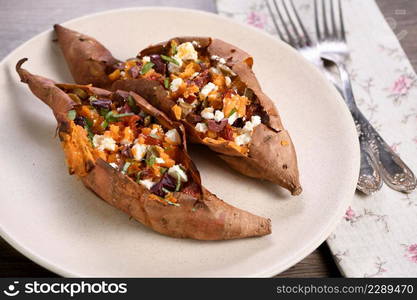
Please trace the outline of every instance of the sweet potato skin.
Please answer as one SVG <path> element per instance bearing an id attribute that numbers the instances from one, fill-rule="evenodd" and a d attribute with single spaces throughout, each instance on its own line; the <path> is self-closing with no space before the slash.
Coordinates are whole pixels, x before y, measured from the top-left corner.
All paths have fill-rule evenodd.
<path id="1" fill-rule="evenodd" d="M 197 41 L 203 48 L 207 48 L 209 55 L 216 55 L 226 59 L 226 65 L 236 73 L 244 84 L 253 91 L 269 118 L 268 124 L 266 124 L 267 130 L 262 130 L 252 138 L 252 144 L 258 144 L 256 153 L 249 151 L 248 157 L 242 154 L 237 150 L 228 146 L 227 142 L 218 144 L 209 143 L 202 140 L 192 125 L 184 122 L 190 142 L 203 144 L 219 154 L 219 156 L 235 170 L 247 176 L 271 181 L 278 184 L 287 189 L 294 195 L 300 194 L 302 190 L 299 178 L 298 166 L 295 148 L 290 137 L 284 128 L 279 115 L 272 100 L 264 94 L 255 75 L 252 70 L 253 60 L 248 53 L 224 41 L 207 37 L 174 37 L 179 43 Z M 111 85 L 111 90 L 119 90 L 133 91 L 149 101 L 152 105 L 165 112 L 170 117 L 174 119 L 171 107 L 176 103 L 170 99 L 166 90 L 157 82 L 144 78 L 140 79 L 118 80 Z M 171 40 L 152 45 L 141 51 L 138 56 L 142 56 L 162 53 L 172 39 Z M 289 145 L 281 148 L 279 144 L 272 148 L 269 144 L 263 147 L 262 141 L 272 135 L 278 136 L 271 141 L 278 141 L 282 135 L 286 137 L 284 143 Z M 83 83 L 87 82 L 88 75 L 83 76 L 79 72 L 78 77 L 74 77 L 77 83 Z M 75 58 L 70 59 L 66 56 L 67 62 L 70 66 L 74 64 Z M 103 76 L 102 80 L 107 82 L 101 86 L 108 87 L 108 76 Z M 97 53 L 101 53 L 102 49 L 100 44 L 97 48 Z M 67 31 L 66 35 L 75 35 L 75 32 Z M 279 162 L 279 164 L 267 164 L 267 162 Z M 252 145 L 249 149 L 255 149 Z M 88 50 L 94 52 L 92 48 Z"/>
<path id="2" fill-rule="evenodd" d="M 270 220 L 252 214 L 229 205 L 221 200 L 201 186 L 201 181 L 198 171 L 186 151 L 186 143 L 184 131 L 180 125 L 173 122 L 163 113 L 154 108 L 141 97 L 131 92 L 130 94 L 135 100 L 139 107 L 156 118 L 162 125 L 168 128 L 177 128 L 182 134 L 183 143 L 182 162 L 190 172 L 194 183 L 198 184 L 200 191 L 198 196 L 193 196 L 179 191 L 173 195 L 179 200 L 180 206 L 171 206 L 152 199 L 150 191 L 138 184 L 129 177 L 116 170 L 103 160 L 99 158 L 95 159 L 91 152 L 93 148 L 86 145 L 82 148 L 86 153 L 86 159 L 81 164 L 82 172 L 73 171 L 79 175 L 84 185 L 109 204 L 125 212 L 141 223 L 164 235 L 180 238 L 189 238 L 201 240 L 222 240 L 261 236 L 271 233 L 271 225 Z M 58 87 L 93 89 L 96 94 L 108 96 L 110 92 L 88 86 L 61 84 L 56 84 L 51 80 L 32 74 L 20 67 L 25 60 L 20 60 L 16 67 L 23 83 L 27 83 L 34 94 L 50 107 L 57 118 L 59 134 L 65 150 L 69 146 L 65 144 L 68 139 L 75 139 L 78 143 L 83 139 L 76 136 L 74 130 L 79 129 L 67 117 L 67 112 L 76 105 L 69 96 Z"/>
<path id="3" fill-rule="evenodd" d="M 111 67 L 118 62 L 104 46 L 95 39 L 91 37 L 71 30 L 60 25 L 57 24 L 53 26 L 57 36 L 58 43 L 68 64 L 71 73 L 75 81 L 79 84 L 91 84 L 102 88 L 106 88 L 110 86 L 111 82 L 106 73 L 107 68 Z"/>

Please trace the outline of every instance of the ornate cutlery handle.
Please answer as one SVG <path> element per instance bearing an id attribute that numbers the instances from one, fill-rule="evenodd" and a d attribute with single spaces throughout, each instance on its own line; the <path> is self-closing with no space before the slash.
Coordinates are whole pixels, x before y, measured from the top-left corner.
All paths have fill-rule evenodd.
<path id="1" fill-rule="evenodd" d="M 341 76 L 342 84 L 342 92 L 358 128 L 361 141 L 367 149 L 365 149 L 370 156 L 385 183 L 393 189 L 402 192 L 410 192 L 416 188 L 416 178 L 413 173 L 409 168 L 393 150 L 388 145 L 364 116 L 358 108 L 355 102 L 349 76 L 343 64 L 337 64 Z"/>
<path id="2" fill-rule="evenodd" d="M 370 153 L 370 147 L 365 138 L 363 134 L 359 124 L 357 124 L 357 128 L 359 136 L 360 146 L 360 160 L 361 158 L 360 167 L 360 171 L 358 180 L 357 185 L 357 189 L 367 195 L 372 194 L 380 189 L 382 185 L 382 180 L 380 175 Z"/>
<path id="3" fill-rule="evenodd" d="M 410 169 L 396 153 L 391 148 L 383 139 L 358 109 L 357 115 L 359 122 L 370 147 L 372 158 L 376 164 L 385 183 L 393 189 L 398 191 L 407 193 L 416 189 L 417 184 L 416 177 Z"/>

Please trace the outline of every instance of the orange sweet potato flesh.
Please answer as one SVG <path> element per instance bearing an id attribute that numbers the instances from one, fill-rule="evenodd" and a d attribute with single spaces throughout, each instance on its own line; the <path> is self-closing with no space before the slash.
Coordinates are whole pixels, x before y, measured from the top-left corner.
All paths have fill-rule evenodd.
<path id="1" fill-rule="evenodd" d="M 219 155 L 227 164 L 237 171 L 247 176 L 274 182 L 287 189 L 294 195 L 299 195 L 302 191 L 300 182 L 296 152 L 288 131 L 284 128 L 277 110 L 271 99 L 264 94 L 252 70 L 253 58 L 246 52 L 221 40 L 207 37 L 175 37 L 179 43 L 197 41 L 202 48 L 206 48 L 209 56 L 216 55 L 225 59 L 227 65 L 240 79 L 247 87 L 251 89 L 269 118 L 268 124 L 264 124 L 256 127 L 253 134 L 248 155 L 244 155 L 236 149 L 229 146 L 228 142 L 214 143 L 202 140 L 193 126 L 186 121 L 183 121 L 190 141 L 194 143 L 204 144 Z M 113 83 L 111 90 L 118 90 L 134 91 L 170 117 L 175 119 L 171 107 L 176 104 L 170 97 L 166 89 L 158 82 L 143 78 L 138 79 L 118 80 Z M 154 54 L 163 54 L 172 39 L 148 47 L 140 52 L 138 56 L 142 56 Z M 64 52 L 69 67 L 76 62 L 82 65 L 86 63 L 74 53 L 74 57 L 70 57 Z M 58 43 L 62 40 L 72 40 L 68 37 L 59 39 L 59 36 L 80 34 L 72 31 L 56 30 L 58 35 Z M 77 83 L 88 83 L 87 76 L 85 78 L 73 77 Z M 97 52 L 103 51 L 101 43 L 97 48 Z M 69 43 L 60 47 L 72 47 Z M 103 77 L 103 82 L 107 79 Z"/>
<path id="2" fill-rule="evenodd" d="M 271 233 L 271 221 L 234 207 L 221 200 L 201 186 L 200 176 L 195 166 L 186 152 L 186 143 L 184 131 L 181 126 L 173 122 L 162 112 L 154 108 L 141 97 L 132 92 L 130 94 L 140 108 L 155 117 L 161 125 L 168 129 L 176 128 L 182 132 L 182 164 L 190 171 L 193 182 L 199 186 L 199 196 L 193 196 L 180 192 L 174 193 L 174 197 L 178 200 L 179 207 L 164 204 L 155 200 L 149 190 L 138 184 L 129 177 L 116 170 L 96 155 L 94 149 L 82 133 L 83 129 L 67 118 L 67 112 L 73 108 L 76 104 L 61 88 L 67 89 L 76 87 L 92 91 L 95 95 L 109 96 L 110 92 L 89 86 L 64 84 L 58 84 L 46 78 L 32 74 L 20 67 L 27 59 L 23 59 L 18 62 L 16 69 L 22 82 L 26 83 L 34 94 L 51 108 L 56 118 L 58 125 L 58 131 L 67 159 L 70 172 L 78 175 L 84 184 L 88 188 L 109 204 L 123 211 L 141 223 L 164 235 L 180 238 L 188 238 L 202 240 L 222 240 L 261 236 Z"/>

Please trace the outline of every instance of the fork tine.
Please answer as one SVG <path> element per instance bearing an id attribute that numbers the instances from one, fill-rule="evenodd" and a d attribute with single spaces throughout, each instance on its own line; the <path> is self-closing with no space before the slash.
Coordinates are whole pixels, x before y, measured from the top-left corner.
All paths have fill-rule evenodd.
<path id="1" fill-rule="evenodd" d="M 340 23 L 340 27 L 341 37 L 343 41 L 346 41 L 346 37 L 345 32 L 344 22 L 342 10 L 342 5 L 341 0 L 338 0 L 339 14 Z"/>
<path id="2" fill-rule="evenodd" d="M 293 31 L 296 41 L 297 45 L 301 47 L 303 46 L 303 39 L 298 30 L 295 24 L 291 15 L 290 14 L 285 0 L 282 0 L 283 6 L 288 19 L 291 27 Z"/>
<path id="3" fill-rule="evenodd" d="M 292 7 L 293 11 L 298 23 L 305 38 L 307 46 L 311 46 L 312 44 L 312 42 L 309 36 L 309 35 L 306 30 L 297 11 L 293 2 L 293 0 L 290 0 L 290 3 Z"/>
<path id="4" fill-rule="evenodd" d="M 289 43 L 288 42 L 282 33 L 277 22 L 274 14 L 273 13 L 271 6 L 269 4 L 268 0 L 265 0 L 265 3 L 266 5 L 272 20 L 275 28 L 277 32 L 277 33 L 281 40 L 287 43 Z"/>
<path id="5" fill-rule="evenodd" d="M 273 0 L 273 2 L 279 17 L 288 38 L 289 44 L 295 47 L 297 46 L 296 42 L 294 40 L 288 28 L 288 27 L 285 22 L 282 15 L 277 3 L 276 0 Z"/>
<path id="6" fill-rule="evenodd" d="M 323 26 L 323 30 L 324 38 L 328 38 L 329 36 L 329 32 L 328 28 L 327 21 L 326 9 L 325 0 L 321 0 L 322 2 L 322 10 Z"/>
<path id="7" fill-rule="evenodd" d="M 330 0 L 330 12 L 331 24 L 332 30 L 330 32 L 330 36 L 332 36 L 336 38 L 338 37 L 338 31 L 336 26 L 335 17 L 335 13 L 333 5 L 334 0 Z"/>
<path id="8" fill-rule="evenodd" d="M 321 36 L 319 22 L 318 13 L 318 9 L 317 0 L 314 0 L 314 13 L 315 25 L 315 29 L 318 42 L 319 40 L 320 42 L 322 38 Z"/>

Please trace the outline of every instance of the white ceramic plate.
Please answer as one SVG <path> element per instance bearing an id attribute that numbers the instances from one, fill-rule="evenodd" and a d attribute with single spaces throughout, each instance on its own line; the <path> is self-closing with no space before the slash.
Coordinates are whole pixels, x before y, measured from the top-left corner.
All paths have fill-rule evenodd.
<path id="1" fill-rule="evenodd" d="M 218 159 L 203 148 L 193 147 L 192 155 L 202 174 L 204 185 L 224 200 L 240 208 L 271 218 L 274 232 L 266 237 L 220 242 L 205 242 L 170 238 L 153 232 L 102 201 L 83 187 L 76 177 L 68 175 L 63 154 L 58 139 L 54 139 L 55 121 L 49 109 L 32 95 L 26 86 L 20 83 L 14 69 L 17 60 L 23 57 L 30 58 L 24 67 L 33 72 L 60 81 L 72 81 L 51 31 L 38 35 L 15 50 L 1 63 L 0 80 L 2 95 L 0 103 L 0 139 L 2 143 L 0 150 L 1 171 L 0 231 L 2 236 L 19 251 L 37 263 L 63 276 L 136 276 L 140 277 L 203 276 L 272 276 L 292 266 L 313 251 L 331 232 L 340 220 L 353 195 L 359 166 L 359 149 L 355 129 L 349 112 L 334 88 L 328 84 L 318 71 L 292 49 L 274 38 L 255 29 L 240 25 L 216 15 L 197 11 L 167 8 L 132 8 L 101 13 L 73 20 L 63 25 L 95 37 L 113 51 L 114 56 L 124 59 L 134 56 L 141 49 L 151 43 L 182 35 L 212 36 L 230 42 L 252 54 L 254 58 L 254 69 L 266 93 L 275 100 L 286 127 L 290 132 L 297 150 L 302 183 L 304 190 L 302 196 L 294 197 L 275 185 L 246 178 L 230 170 Z"/>

